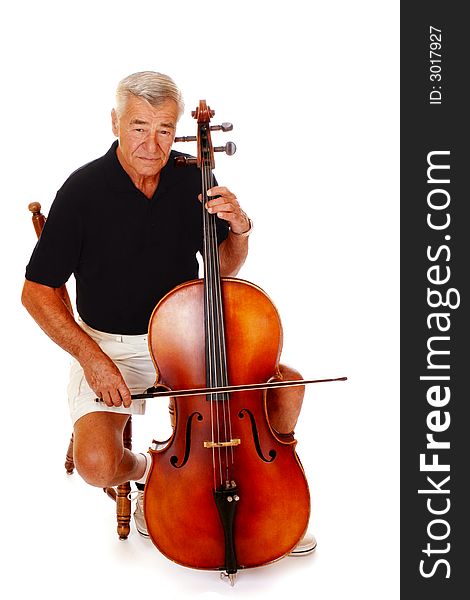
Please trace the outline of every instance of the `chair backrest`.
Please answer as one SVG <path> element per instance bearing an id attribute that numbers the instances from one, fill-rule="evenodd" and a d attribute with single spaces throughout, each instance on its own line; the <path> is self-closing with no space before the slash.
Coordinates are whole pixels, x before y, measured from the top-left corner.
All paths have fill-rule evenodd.
<path id="1" fill-rule="evenodd" d="M 33 202 L 28 205 L 28 209 L 32 214 L 32 220 L 35 231 L 38 238 L 40 237 L 43 228 L 46 221 L 46 217 L 42 214 L 41 209 L 41 204 L 38 202 Z M 64 303 L 72 315 L 74 314 L 73 308 L 71 303 L 70 298 L 65 285 L 64 285 L 56 289 L 57 293 Z"/>

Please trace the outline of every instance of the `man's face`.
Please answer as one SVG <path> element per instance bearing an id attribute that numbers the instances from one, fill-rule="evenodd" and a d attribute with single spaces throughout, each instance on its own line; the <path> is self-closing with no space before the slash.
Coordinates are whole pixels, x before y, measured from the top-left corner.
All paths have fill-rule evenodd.
<path id="1" fill-rule="evenodd" d="M 177 103 L 169 98 L 155 108 L 141 98 L 131 97 L 127 102 L 124 112 L 119 118 L 113 108 L 112 115 L 112 123 L 113 133 L 119 138 L 118 157 L 123 167 L 132 178 L 149 177 L 156 176 L 167 162 L 175 134 L 178 115 Z"/>

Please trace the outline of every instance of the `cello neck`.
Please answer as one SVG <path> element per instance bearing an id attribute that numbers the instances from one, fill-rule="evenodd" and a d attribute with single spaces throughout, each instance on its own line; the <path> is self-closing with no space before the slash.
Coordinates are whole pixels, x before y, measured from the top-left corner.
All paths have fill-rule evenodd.
<path id="1" fill-rule="evenodd" d="M 204 305 L 206 364 L 206 382 L 209 387 L 228 386 L 226 350 L 220 270 L 216 222 L 216 215 L 208 212 L 205 206 L 208 199 L 207 192 L 214 184 L 214 179 L 212 171 L 213 161 L 213 150 L 210 135 L 209 122 L 199 123 L 198 135 L 202 184 L 203 238 L 204 284 Z M 226 394 L 220 395 L 212 394 L 213 399 L 226 399 Z"/>

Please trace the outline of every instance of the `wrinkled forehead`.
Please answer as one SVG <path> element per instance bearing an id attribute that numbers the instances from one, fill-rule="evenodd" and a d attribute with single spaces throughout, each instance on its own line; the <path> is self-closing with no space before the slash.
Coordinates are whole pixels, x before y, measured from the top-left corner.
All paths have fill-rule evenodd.
<path id="1" fill-rule="evenodd" d="M 135 96 L 130 96 L 125 103 L 121 116 L 122 119 L 128 122 L 143 123 L 151 123 L 164 121 L 175 126 L 178 119 L 178 106 L 175 100 L 168 98 L 163 98 L 155 103 L 151 103 L 143 98 Z"/>

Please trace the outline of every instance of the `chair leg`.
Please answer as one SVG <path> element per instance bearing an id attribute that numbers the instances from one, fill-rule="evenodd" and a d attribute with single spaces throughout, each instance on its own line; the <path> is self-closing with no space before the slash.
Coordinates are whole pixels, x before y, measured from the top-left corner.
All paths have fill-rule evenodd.
<path id="1" fill-rule="evenodd" d="M 73 449 L 73 433 L 72 433 L 67 452 L 66 454 L 65 467 L 67 474 L 72 474 L 74 470 Z"/>
<path id="2" fill-rule="evenodd" d="M 124 540 L 127 539 L 130 532 L 131 508 L 131 501 L 129 498 L 129 494 L 131 490 L 130 482 L 125 482 L 125 483 L 118 485 L 116 489 L 116 505 L 117 527 L 117 532 L 120 540 Z M 123 432 L 123 444 L 126 449 L 132 450 L 132 418 L 130 415 Z"/>
<path id="3" fill-rule="evenodd" d="M 120 540 L 126 540 L 130 532 L 131 508 L 131 502 L 129 498 L 129 494 L 131 490 L 130 482 L 125 482 L 125 483 L 118 485 L 116 489 L 116 505 L 117 527 L 117 532 Z"/>
<path id="4" fill-rule="evenodd" d="M 171 426 L 174 431 L 176 423 L 175 408 L 175 398 L 170 396 L 168 408 L 169 409 L 170 419 Z"/>

